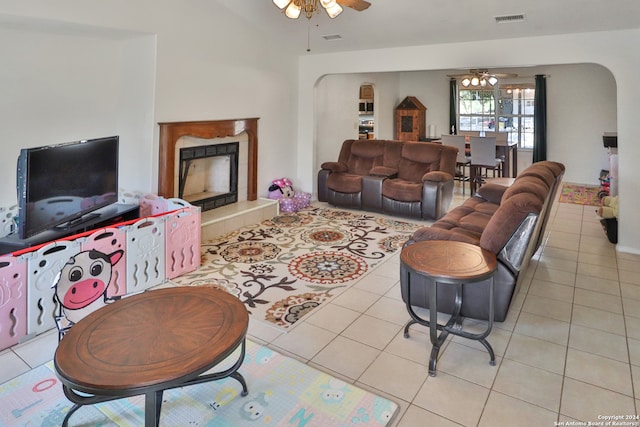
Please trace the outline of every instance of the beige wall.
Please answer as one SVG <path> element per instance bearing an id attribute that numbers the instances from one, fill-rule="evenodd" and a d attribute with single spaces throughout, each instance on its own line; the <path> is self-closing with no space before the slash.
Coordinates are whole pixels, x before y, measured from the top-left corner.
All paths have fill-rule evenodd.
<path id="1" fill-rule="evenodd" d="M 20 148 L 44 145 L 116 134 L 121 136 L 121 163 L 120 184 L 128 190 L 155 191 L 157 184 L 158 121 L 208 120 L 259 117 L 259 150 L 258 193 L 266 196 L 269 183 L 276 178 L 295 175 L 295 163 L 285 160 L 295 154 L 296 88 L 296 56 L 284 52 L 263 34 L 215 3 L 196 0 L 184 2 L 159 2 L 152 0 L 102 2 L 79 0 L 60 0 L 54 5 L 46 0 L 19 2 L 0 0 L 0 123 L 0 144 L 3 154 L 0 160 L 0 207 L 16 204 L 15 181 L 15 164 Z"/>

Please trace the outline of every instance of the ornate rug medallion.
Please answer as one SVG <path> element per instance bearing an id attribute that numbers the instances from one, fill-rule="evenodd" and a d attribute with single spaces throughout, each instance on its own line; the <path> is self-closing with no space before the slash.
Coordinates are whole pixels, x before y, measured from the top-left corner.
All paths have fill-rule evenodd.
<path id="1" fill-rule="evenodd" d="M 361 258 L 351 255 L 334 252 L 327 251 L 304 254 L 292 260 L 289 265 L 289 272 L 298 278 L 313 283 L 328 284 L 333 285 L 356 279 L 363 275 L 368 269 L 366 262 Z"/>
<path id="2" fill-rule="evenodd" d="M 402 249 L 402 247 L 407 240 L 406 235 L 397 235 L 391 236 L 385 238 L 378 242 L 378 247 L 382 249 L 387 252 L 393 252 Z"/>
<path id="3" fill-rule="evenodd" d="M 323 302 L 331 298 L 330 292 L 314 293 L 310 292 L 299 295 L 294 295 L 288 296 L 282 300 L 275 302 L 266 312 L 266 320 L 267 320 L 279 326 L 284 327 L 288 326 L 296 322 L 313 309 L 319 306 Z"/>
<path id="4" fill-rule="evenodd" d="M 272 259 L 280 252 L 280 249 L 275 245 L 271 243 L 259 242 L 243 242 L 231 245 L 230 245 L 219 254 L 227 261 L 232 262 L 237 262 L 252 263 Z"/>
<path id="5" fill-rule="evenodd" d="M 301 235 L 301 239 L 307 242 L 319 244 L 324 245 L 329 245 L 340 244 L 346 242 L 351 237 L 340 230 L 327 228 L 328 229 L 313 229 L 308 231 L 304 231 Z"/>

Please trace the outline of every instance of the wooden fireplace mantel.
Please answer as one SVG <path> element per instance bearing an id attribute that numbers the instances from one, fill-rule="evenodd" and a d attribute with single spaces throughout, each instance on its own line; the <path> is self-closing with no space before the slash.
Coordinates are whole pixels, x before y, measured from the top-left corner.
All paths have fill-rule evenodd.
<path id="1" fill-rule="evenodd" d="M 175 157 L 176 145 L 179 139 L 184 136 L 189 136 L 206 139 L 219 138 L 238 135 L 244 132 L 248 134 L 248 153 L 247 200 L 252 201 L 257 199 L 258 132 L 258 118 L 246 118 L 242 119 L 215 120 L 207 121 L 165 122 L 160 122 L 159 149 L 158 194 L 166 198 L 177 197 L 175 190 Z"/>

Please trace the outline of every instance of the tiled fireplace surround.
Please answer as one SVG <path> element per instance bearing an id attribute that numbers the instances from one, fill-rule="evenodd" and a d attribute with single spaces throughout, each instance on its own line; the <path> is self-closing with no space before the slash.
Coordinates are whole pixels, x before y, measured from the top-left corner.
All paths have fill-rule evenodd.
<path id="1" fill-rule="evenodd" d="M 202 239 L 206 240 L 220 236 L 246 225 L 255 223 L 274 216 L 278 214 L 278 204 L 272 200 L 257 198 L 258 136 L 258 118 L 245 118 L 239 119 L 175 122 L 159 122 L 160 130 L 159 161 L 158 176 L 158 194 L 166 198 L 177 197 L 177 189 L 175 177 L 177 152 L 181 137 L 192 137 L 207 140 L 207 144 L 212 144 L 226 142 L 225 138 L 232 137 L 240 139 L 246 139 L 246 144 L 241 144 L 241 151 L 245 146 L 247 151 L 246 184 L 246 197 L 240 197 L 237 203 L 202 212 Z"/>

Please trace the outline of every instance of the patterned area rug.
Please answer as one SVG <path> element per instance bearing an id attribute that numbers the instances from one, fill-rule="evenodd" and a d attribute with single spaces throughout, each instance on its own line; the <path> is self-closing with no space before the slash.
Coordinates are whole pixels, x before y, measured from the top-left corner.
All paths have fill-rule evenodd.
<path id="1" fill-rule="evenodd" d="M 366 213 L 355 213 L 322 207 L 309 207 L 294 213 L 284 214 L 255 225 L 245 227 L 213 241 L 204 242 L 202 246 L 202 264 L 198 270 L 172 280 L 179 285 L 210 286 L 221 288 L 238 297 L 246 306 L 253 317 L 284 329 L 288 328 L 309 312 L 353 285 L 376 265 L 397 251 L 419 225 L 376 216 Z"/>
<path id="2" fill-rule="evenodd" d="M 559 201 L 564 203 L 568 203 L 592 206 L 600 206 L 601 202 L 598 194 L 600 187 L 577 184 L 564 183 L 560 196 Z"/>
<path id="3" fill-rule="evenodd" d="M 241 387 L 235 379 L 226 379 L 172 390 L 164 392 L 160 426 L 197 426 L 220 427 L 257 425 L 264 426 L 386 426 L 397 412 L 397 404 L 339 380 L 295 360 L 248 341 L 245 359 L 240 371 L 247 381 L 249 393 L 246 397 L 240 396 Z M 50 427 L 59 426 L 72 405 L 66 398 L 50 362 L 0 385 L 0 426 L 35 426 Z M 74 426 L 137 427 L 144 425 L 144 396 L 127 398 L 81 408 L 71 416 L 69 424 Z"/>

